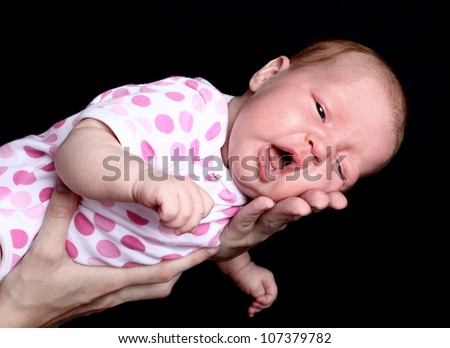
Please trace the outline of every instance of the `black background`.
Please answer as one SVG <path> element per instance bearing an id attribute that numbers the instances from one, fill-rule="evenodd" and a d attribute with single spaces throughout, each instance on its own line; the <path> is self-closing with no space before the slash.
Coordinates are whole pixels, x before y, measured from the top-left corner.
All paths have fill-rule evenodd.
<path id="1" fill-rule="evenodd" d="M 148 82 L 171 75 L 202 76 L 226 93 L 236 95 L 244 92 L 252 74 L 269 60 L 281 54 L 291 55 L 316 39 L 335 38 L 351 39 L 372 47 L 384 57 L 397 73 L 405 88 L 409 106 L 409 122 L 403 147 L 391 164 L 376 176 L 361 181 L 348 193 L 349 205 L 344 211 L 324 211 L 300 220 L 251 251 L 254 261 L 274 271 L 279 287 L 279 297 L 272 307 L 249 319 L 246 313 L 250 298 L 239 290 L 209 262 L 185 272 L 167 299 L 129 303 L 70 322 L 63 327 L 449 327 L 449 266 L 447 165 L 448 106 L 448 36 L 449 6 L 439 1 L 259 1 L 166 1 L 88 3 L 66 2 L 50 7 L 38 3 L 4 8 L 3 13 L 11 24 L 3 29 L 2 42 L 3 74 L 1 142 L 42 132 L 55 122 L 79 111 L 100 92 L 123 84 Z"/>

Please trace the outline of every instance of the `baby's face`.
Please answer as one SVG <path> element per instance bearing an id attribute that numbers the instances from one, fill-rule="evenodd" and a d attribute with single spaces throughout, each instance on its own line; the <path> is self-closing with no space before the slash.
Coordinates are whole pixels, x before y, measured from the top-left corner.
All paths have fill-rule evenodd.
<path id="1" fill-rule="evenodd" d="M 385 92 L 376 79 L 365 76 L 360 76 L 348 65 L 341 63 L 331 65 L 292 69 L 279 73 L 260 85 L 255 92 L 238 111 L 229 139 L 228 152 L 229 166 L 236 184 L 250 197 L 265 195 L 277 201 L 292 196 L 298 196 L 310 189 L 319 189 L 327 192 L 348 190 L 359 178 L 372 174 L 381 168 L 392 156 L 394 148 L 394 140 L 392 130 L 391 112 Z"/>

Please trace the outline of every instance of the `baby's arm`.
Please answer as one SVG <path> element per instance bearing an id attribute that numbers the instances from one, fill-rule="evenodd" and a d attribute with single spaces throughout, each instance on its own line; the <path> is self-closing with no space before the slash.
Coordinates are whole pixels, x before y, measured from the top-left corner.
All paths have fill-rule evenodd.
<path id="1" fill-rule="evenodd" d="M 163 225 L 174 229 L 177 234 L 192 231 L 199 223 L 201 219 L 208 215 L 213 206 L 213 199 L 192 180 L 168 175 L 164 180 L 152 180 L 150 175 L 148 175 L 149 165 L 142 170 L 141 165 L 138 161 L 125 161 L 125 151 L 110 128 L 106 124 L 94 119 L 85 119 L 80 122 L 70 133 L 66 139 L 59 147 L 54 158 L 56 170 L 63 181 L 71 190 L 81 196 L 95 200 L 105 201 L 136 202 L 158 210 Z M 116 167 L 121 169 L 120 173 L 111 181 L 111 169 L 105 165 L 108 160 L 114 160 Z M 151 172 L 158 178 L 162 177 L 155 168 L 151 168 Z"/>
<path id="2" fill-rule="evenodd" d="M 250 317 L 264 309 L 270 307 L 277 297 L 278 289 L 272 272 L 265 268 L 258 266 L 252 261 L 248 252 L 247 252 L 227 261 L 216 262 L 217 266 L 224 274 L 229 276 L 237 285 L 244 292 L 254 297 L 254 300 L 247 311 Z"/>

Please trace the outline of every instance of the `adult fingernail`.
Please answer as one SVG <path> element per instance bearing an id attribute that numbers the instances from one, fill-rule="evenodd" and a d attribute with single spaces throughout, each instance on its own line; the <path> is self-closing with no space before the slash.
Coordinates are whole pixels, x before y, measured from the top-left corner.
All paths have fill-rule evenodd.
<path id="1" fill-rule="evenodd" d="M 63 183 L 61 179 L 58 178 L 56 182 L 56 188 L 57 192 L 62 193 L 68 193 L 69 191 L 68 187 Z"/>
<path id="2" fill-rule="evenodd" d="M 219 248 L 208 248 L 207 251 L 208 256 L 212 256 L 216 254 L 218 252 Z"/>

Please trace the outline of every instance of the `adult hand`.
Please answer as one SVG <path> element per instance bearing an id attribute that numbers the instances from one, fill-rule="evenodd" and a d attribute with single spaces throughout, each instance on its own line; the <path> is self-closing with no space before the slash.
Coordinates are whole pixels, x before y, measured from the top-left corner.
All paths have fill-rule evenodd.
<path id="1" fill-rule="evenodd" d="M 156 265 L 130 268 L 98 267 L 77 264 L 66 254 L 65 245 L 68 226 L 78 202 L 78 197 L 68 190 L 63 184 L 59 182 L 51 197 L 45 216 L 43 224 L 30 249 L 11 272 L 0 283 L 0 327 L 40 327 L 57 326 L 74 318 L 101 311 L 128 301 L 160 298 L 168 296 L 182 272 L 211 257 L 218 249 L 203 249 L 177 260 L 164 261 Z"/>
<path id="2" fill-rule="evenodd" d="M 298 197 L 291 197 L 275 203 L 270 198 L 262 196 L 258 197 L 240 209 L 225 228 L 220 238 L 221 242 L 220 250 L 213 258 L 218 261 L 232 258 L 246 251 L 272 236 L 275 233 L 284 229 L 287 224 L 300 218 L 308 215 L 312 212 L 318 212 L 324 209 L 329 208 L 339 210 L 347 207 L 347 198 L 340 192 L 324 193 L 323 191 L 311 190 Z"/>

